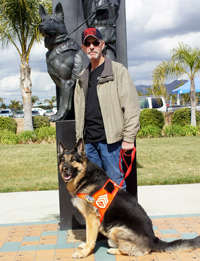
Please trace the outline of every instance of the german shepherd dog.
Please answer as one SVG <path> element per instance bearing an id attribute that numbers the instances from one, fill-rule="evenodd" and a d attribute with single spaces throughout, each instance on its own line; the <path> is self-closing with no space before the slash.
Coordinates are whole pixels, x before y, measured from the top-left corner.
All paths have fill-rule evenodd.
<path id="1" fill-rule="evenodd" d="M 74 119 L 73 102 L 74 87 L 77 78 L 79 74 L 88 63 L 88 59 L 83 51 L 76 41 L 72 38 L 70 38 L 64 23 L 64 14 L 63 9 L 61 3 L 57 3 L 54 14 L 48 14 L 42 5 L 39 6 L 39 14 L 42 20 L 39 26 L 40 33 L 44 36 L 44 40 L 45 46 L 48 50 L 46 54 L 46 60 L 48 72 L 50 76 L 58 88 L 57 89 L 57 99 L 59 107 L 57 114 L 51 117 L 49 121 L 56 121 L 64 119 Z"/>
<path id="2" fill-rule="evenodd" d="M 85 193 L 92 197 L 94 193 L 101 189 L 109 178 L 105 172 L 97 165 L 89 161 L 85 154 L 84 141 L 80 139 L 73 150 L 69 151 L 65 148 L 61 141 L 59 141 L 58 148 L 58 153 L 59 171 L 65 183 L 67 189 L 72 196 L 72 203 L 82 214 L 86 221 L 86 243 L 82 243 L 79 247 L 82 250 L 73 254 L 71 258 L 83 258 L 88 256 L 95 246 L 98 233 L 99 232 L 108 238 L 108 243 L 111 248 L 107 250 L 108 253 L 113 255 L 124 254 L 131 256 L 141 256 L 153 252 L 180 251 L 193 250 L 200 247 L 200 236 L 193 239 L 185 240 L 181 239 L 170 242 L 165 242 L 156 237 L 153 230 L 151 221 L 142 207 L 137 202 L 135 198 L 130 194 L 122 189 L 119 189 L 115 197 L 108 208 L 101 223 L 98 209 L 83 199 L 78 197 L 76 193 Z M 110 193 L 113 189 L 114 185 L 110 181 L 110 185 L 106 188 Z"/>

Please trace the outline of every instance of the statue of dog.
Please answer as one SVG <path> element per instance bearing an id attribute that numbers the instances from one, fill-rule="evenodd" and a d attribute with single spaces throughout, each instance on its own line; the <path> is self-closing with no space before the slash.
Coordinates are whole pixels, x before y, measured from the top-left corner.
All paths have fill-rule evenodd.
<path id="1" fill-rule="evenodd" d="M 50 120 L 54 122 L 59 120 L 70 119 L 74 118 L 73 99 L 74 90 L 75 84 L 77 77 L 84 67 L 87 57 L 75 40 L 69 37 L 66 27 L 64 23 L 64 14 L 63 9 L 61 3 L 58 3 L 55 8 L 55 11 L 53 15 L 48 14 L 42 5 L 39 6 L 39 14 L 42 21 L 39 26 L 40 33 L 44 36 L 44 40 L 45 46 L 48 50 L 46 54 L 46 60 L 48 72 L 50 76 L 58 88 L 57 95 L 58 110 L 57 114 L 51 117 Z"/>

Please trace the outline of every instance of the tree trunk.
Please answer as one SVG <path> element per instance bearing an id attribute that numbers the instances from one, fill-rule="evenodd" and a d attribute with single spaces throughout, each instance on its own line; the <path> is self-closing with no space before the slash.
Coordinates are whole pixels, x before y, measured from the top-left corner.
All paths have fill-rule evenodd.
<path id="1" fill-rule="evenodd" d="M 31 68 L 30 68 L 28 63 L 22 61 L 20 65 L 20 69 L 21 73 L 20 78 L 20 86 L 23 100 L 24 118 L 25 130 L 29 130 L 33 131 L 32 114 L 32 109 L 31 96 L 32 92 L 31 73 Z"/>
<path id="2" fill-rule="evenodd" d="M 196 126 L 196 96 L 195 89 L 194 78 L 191 78 L 190 93 L 191 109 L 191 125 Z"/>

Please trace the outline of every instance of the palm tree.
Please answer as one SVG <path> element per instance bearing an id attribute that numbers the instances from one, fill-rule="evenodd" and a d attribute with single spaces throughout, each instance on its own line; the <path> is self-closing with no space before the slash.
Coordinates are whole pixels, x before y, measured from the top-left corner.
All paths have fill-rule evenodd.
<path id="1" fill-rule="evenodd" d="M 184 105 L 189 102 L 190 102 L 190 97 L 189 93 L 183 93 L 185 94 L 181 94 L 181 96 L 183 100 L 183 105 Z"/>
<path id="2" fill-rule="evenodd" d="M 148 96 L 149 95 L 153 95 L 152 89 L 153 88 L 149 87 L 148 86 L 146 95 Z"/>
<path id="3" fill-rule="evenodd" d="M 170 98 L 171 98 L 172 105 L 175 105 L 175 103 L 177 100 L 176 94 L 171 94 Z"/>
<path id="4" fill-rule="evenodd" d="M 36 102 L 37 101 L 39 101 L 39 97 L 37 96 L 31 96 L 32 107 Z"/>
<path id="5" fill-rule="evenodd" d="M 137 90 L 138 94 L 138 96 L 143 96 L 143 94 L 142 90 Z"/>
<path id="6" fill-rule="evenodd" d="M 10 109 L 14 109 L 14 111 L 18 110 L 22 108 L 21 101 L 17 101 L 16 99 L 14 100 L 10 100 L 10 104 L 9 107 Z"/>
<path id="7" fill-rule="evenodd" d="M 53 108 L 53 104 L 56 100 L 56 96 L 53 96 L 51 100 L 47 99 L 44 100 L 44 103 L 47 103 L 45 102 L 49 103 L 49 106 L 51 110 Z"/>
<path id="8" fill-rule="evenodd" d="M 6 98 L 1 98 L 0 96 L 0 100 L 1 106 L 0 107 L 4 109 L 6 108 L 6 106 L 4 102 L 4 99 Z"/>
<path id="9" fill-rule="evenodd" d="M 197 98 L 197 102 L 200 103 L 200 93 L 198 93 L 196 94 Z"/>
<path id="10" fill-rule="evenodd" d="M 4 99 L 0 97 L 0 103 L 3 104 L 4 103 Z"/>
<path id="11" fill-rule="evenodd" d="M 170 77 L 176 77 L 185 74 L 189 77 L 190 83 L 190 91 L 191 113 L 191 125 L 196 126 L 196 101 L 195 88 L 194 79 L 196 74 L 200 69 L 200 50 L 197 48 L 192 49 L 191 47 L 185 44 L 181 44 L 179 43 L 177 47 L 175 47 L 172 51 L 172 56 L 170 61 L 167 61 L 163 62 L 155 68 L 152 75 L 153 79 L 152 87 L 154 91 L 161 90 L 165 93 L 166 89 L 164 85 L 165 78 Z"/>
<path id="12" fill-rule="evenodd" d="M 33 130 L 32 119 L 32 114 L 31 109 L 32 105 L 31 100 L 32 87 L 31 78 L 31 69 L 29 66 L 29 58 L 32 47 L 35 42 L 39 42 L 42 40 L 42 36 L 39 32 L 38 27 L 40 22 L 39 13 L 39 5 L 42 4 L 49 13 L 51 6 L 51 0 L 0 0 L 0 39 L 3 48 L 9 44 L 13 45 L 16 49 L 19 55 L 21 60 L 20 69 L 20 87 L 23 100 L 24 116 L 25 126 L 25 130 Z"/>

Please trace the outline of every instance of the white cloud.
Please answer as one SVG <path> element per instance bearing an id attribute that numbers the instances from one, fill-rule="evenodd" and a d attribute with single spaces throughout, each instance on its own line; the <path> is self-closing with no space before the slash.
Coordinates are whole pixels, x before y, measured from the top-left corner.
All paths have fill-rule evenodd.
<path id="1" fill-rule="evenodd" d="M 135 85 L 150 85 L 152 80 L 151 78 L 152 68 L 155 68 L 158 63 L 158 61 L 144 61 L 144 63 L 137 65 L 129 66 L 129 71 L 133 78 Z M 137 77 L 137 75 L 140 75 L 140 78 Z M 144 69 L 145 67 L 145 71 Z"/>
<path id="2" fill-rule="evenodd" d="M 189 45 L 193 47 L 199 47 L 199 40 L 200 34 L 199 19 L 200 1 L 196 0 L 164 0 L 166 1 L 154 0 L 151 1 L 147 0 L 126 0 L 127 24 L 128 59 L 129 70 L 136 84 L 151 84 L 151 75 L 154 68 L 162 61 L 170 59 L 171 55 L 171 50 L 181 42 Z"/>
<path id="3" fill-rule="evenodd" d="M 160 13 L 161 14 L 157 14 L 150 19 L 146 24 L 144 27 L 144 30 L 147 32 L 154 32 L 162 30 L 171 28 L 173 26 L 173 22 L 170 16 L 170 14 L 166 14 Z"/>
<path id="4" fill-rule="evenodd" d="M 55 86 L 55 85 L 48 74 L 49 73 L 32 70 L 31 76 L 32 84 L 32 94 L 37 96 L 41 99 L 50 98 L 56 95 Z M 5 98 L 7 99 L 5 101 L 7 105 L 11 99 L 12 100 L 16 99 L 22 101 L 21 97 L 20 82 L 20 74 L 15 74 L 17 75 L 8 76 L 0 80 L 0 84 L 1 92 L 0 97 Z"/>
<path id="5" fill-rule="evenodd" d="M 56 95 L 56 88 L 54 83 L 51 79 L 47 72 L 32 71 L 32 94 L 38 96 L 39 96 L 40 99 L 43 99 L 48 98 L 49 99 Z"/>

